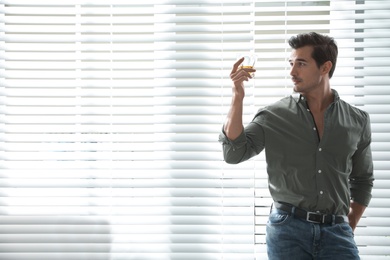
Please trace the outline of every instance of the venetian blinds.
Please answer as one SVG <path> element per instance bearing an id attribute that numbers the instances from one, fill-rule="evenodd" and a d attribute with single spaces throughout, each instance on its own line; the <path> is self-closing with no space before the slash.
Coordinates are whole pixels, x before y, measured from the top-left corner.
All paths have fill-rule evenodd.
<path id="1" fill-rule="evenodd" d="M 253 5 L 251 1 L 45 1 L 1 0 L 1 68 L 0 239 L 0 259 L 79 259 L 253 259 L 254 231 L 254 207 L 253 174 L 228 169 L 221 160 L 221 145 L 217 142 L 223 119 L 222 89 L 228 85 L 223 60 L 230 60 L 234 48 L 248 49 L 253 35 Z"/>
<path id="2" fill-rule="evenodd" d="M 230 86 L 229 73 L 238 51 L 255 50 L 259 56 L 257 78 L 246 85 L 248 89 L 244 113 L 246 124 L 258 108 L 290 93 L 286 58 L 289 54 L 286 41 L 291 35 L 304 31 L 317 31 L 331 34 L 336 38 L 342 50 L 332 84 L 344 99 L 370 112 L 373 126 L 373 147 L 377 181 L 371 206 L 360 223 L 356 236 L 363 259 L 384 259 L 390 245 L 387 218 L 389 158 L 389 83 L 388 69 L 389 65 L 389 1 L 304 1 L 203 0 L 85 1 L 81 0 L 59 1 L 0 0 L 0 259 L 73 259 L 77 260 L 88 259 L 266 259 L 264 240 L 264 225 L 270 201 L 267 189 L 265 166 L 262 158 L 234 166 L 223 163 L 218 136 L 230 103 Z"/>

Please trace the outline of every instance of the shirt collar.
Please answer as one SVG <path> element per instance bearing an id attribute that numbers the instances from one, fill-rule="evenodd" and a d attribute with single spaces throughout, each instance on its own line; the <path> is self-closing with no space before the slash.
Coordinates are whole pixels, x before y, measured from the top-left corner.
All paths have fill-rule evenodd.
<path id="1" fill-rule="evenodd" d="M 306 98 L 302 95 L 296 92 L 295 91 L 292 95 L 291 94 L 292 98 L 297 102 L 295 103 L 306 102 Z M 337 103 L 340 99 L 338 92 L 334 89 L 332 89 L 332 91 L 334 95 L 334 102 L 332 103 Z"/>

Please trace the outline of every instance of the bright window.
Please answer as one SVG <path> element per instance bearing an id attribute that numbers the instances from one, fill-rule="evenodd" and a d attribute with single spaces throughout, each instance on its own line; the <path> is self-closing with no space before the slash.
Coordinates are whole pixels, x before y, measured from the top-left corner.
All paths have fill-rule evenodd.
<path id="1" fill-rule="evenodd" d="M 289 37 L 301 32 L 315 31 L 333 36 L 339 44 L 339 58 L 332 85 L 344 99 L 370 113 L 373 133 L 373 150 L 376 181 L 372 201 L 357 229 L 355 236 L 363 259 L 384 259 L 390 255 L 389 245 L 390 165 L 390 33 L 390 0 L 343 1 L 165 0 L 124 1 L 50 0 L 0 0 L 0 259 L 68 259 L 149 259 L 266 259 L 265 238 L 265 224 L 271 201 L 269 196 L 263 155 L 239 165 L 228 165 L 223 162 L 218 136 L 230 103 L 231 84 L 229 74 L 237 52 L 253 50 L 259 55 L 256 78 L 247 84 L 244 114 L 245 123 L 249 122 L 257 109 L 291 93 L 287 59 L 290 53 L 287 42 Z"/>

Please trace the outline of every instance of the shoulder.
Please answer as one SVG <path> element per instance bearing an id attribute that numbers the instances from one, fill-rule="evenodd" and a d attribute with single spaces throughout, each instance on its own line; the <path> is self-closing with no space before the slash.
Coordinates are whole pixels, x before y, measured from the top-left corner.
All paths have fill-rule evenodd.
<path id="1" fill-rule="evenodd" d="M 348 117 L 352 120 L 356 120 L 365 123 L 369 121 L 369 114 L 365 111 L 355 106 L 354 106 L 340 98 L 339 94 L 336 90 L 332 89 L 333 92 L 335 96 L 335 105 L 336 103 L 340 113 L 340 115 L 344 114 L 344 116 Z"/>
<path id="2" fill-rule="evenodd" d="M 355 119 L 360 121 L 365 122 L 369 121 L 369 113 L 364 110 L 352 105 L 341 99 L 338 101 L 340 108 L 346 112 L 350 116 Z"/>
<path id="3" fill-rule="evenodd" d="M 292 96 L 288 96 L 281 99 L 271 104 L 259 109 L 256 114 L 255 113 L 254 119 L 259 120 L 263 120 L 267 118 L 272 115 L 279 114 L 288 113 L 291 109 L 291 107 L 295 105 L 296 107 L 296 101 Z"/>
<path id="4" fill-rule="evenodd" d="M 351 132 L 355 132 L 361 136 L 365 136 L 364 139 L 369 140 L 370 139 L 371 131 L 370 117 L 368 112 L 365 111 L 342 100 L 339 100 L 338 105 L 338 110 L 337 114 L 338 118 L 338 122 L 342 123 L 344 126 L 348 127 Z"/>

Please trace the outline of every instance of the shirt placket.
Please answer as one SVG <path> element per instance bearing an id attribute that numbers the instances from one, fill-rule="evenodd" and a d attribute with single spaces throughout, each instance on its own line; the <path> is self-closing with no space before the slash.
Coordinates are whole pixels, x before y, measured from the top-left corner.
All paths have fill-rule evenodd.
<path id="1" fill-rule="evenodd" d="M 317 128 L 315 122 L 314 118 L 308 106 L 304 97 L 302 96 L 300 101 L 303 101 L 309 120 L 312 124 L 310 126 L 313 132 L 314 139 L 317 144 L 316 154 L 315 156 L 316 160 L 315 167 L 315 172 L 316 188 L 317 206 L 319 208 L 326 208 L 326 201 L 325 199 L 327 190 L 324 185 L 325 181 L 323 177 L 325 173 L 323 167 L 323 161 L 324 161 L 323 157 L 324 149 L 322 148 L 323 138 L 320 140 Z M 324 136 L 326 131 L 325 132 L 327 121 L 325 116 L 325 123 Z"/>
<path id="2" fill-rule="evenodd" d="M 319 209 L 326 209 L 327 207 L 326 198 L 330 198 L 329 197 L 328 191 L 325 184 L 326 182 L 324 177 L 326 173 L 326 171 L 324 153 L 326 153 L 326 146 L 324 146 L 324 142 L 326 141 L 326 137 L 328 128 L 328 124 L 331 122 L 328 120 L 328 116 L 330 109 L 329 107 L 325 112 L 324 117 L 324 129 L 322 138 L 319 140 L 318 145 L 316 152 L 316 178 L 317 186 L 318 200 L 317 205 Z"/>

